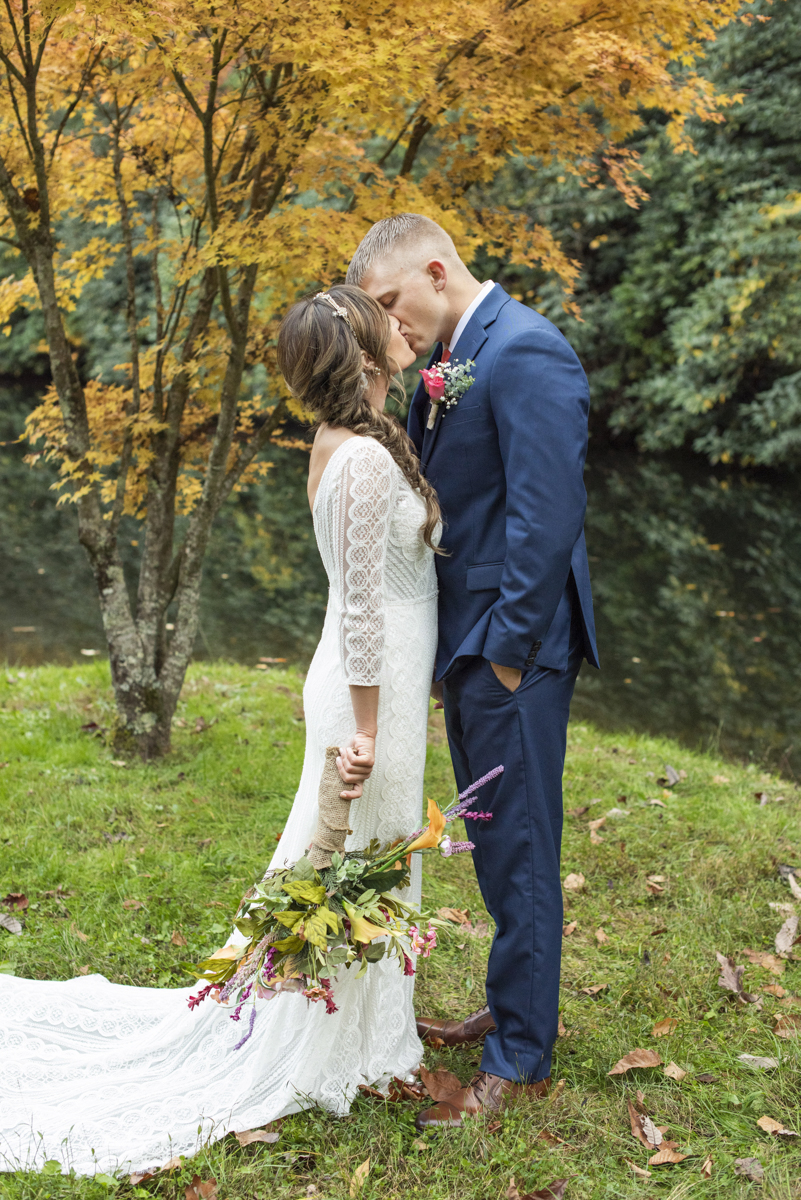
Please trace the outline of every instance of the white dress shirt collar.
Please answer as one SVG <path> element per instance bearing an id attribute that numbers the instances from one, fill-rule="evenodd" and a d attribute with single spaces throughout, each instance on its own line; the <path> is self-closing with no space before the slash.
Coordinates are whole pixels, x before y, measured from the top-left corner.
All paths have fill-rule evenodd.
<path id="1" fill-rule="evenodd" d="M 448 348 L 453 355 L 460 337 L 473 314 L 482 302 L 493 289 L 495 285 L 493 280 L 489 280 L 483 284 L 480 291 L 462 315 L 455 329 Z"/>

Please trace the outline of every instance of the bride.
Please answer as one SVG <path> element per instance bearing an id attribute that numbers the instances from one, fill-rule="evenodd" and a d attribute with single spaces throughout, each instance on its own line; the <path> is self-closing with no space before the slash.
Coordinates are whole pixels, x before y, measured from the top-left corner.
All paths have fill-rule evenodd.
<path id="1" fill-rule="evenodd" d="M 0 1169 L 32 1168 L 54 1159 L 82 1174 L 151 1169 L 233 1131 L 247 1130 L 316 1103 L 336 1113 L 345 1114 L 359 1087 L 407 1074 L 423 1057 L 413 1012 L 413 978 L 404 978 L 395 960 L 381 960 L 359 981 L 346 973 L 335 985 L 336 1014 L 293 993 L 257 1002 L 261 1011 L 249 1040 L 226 1008 L 209 1001 L 190 1012 L 187 1001 L 194 988 L 168 989 L 120 986 L 97 975 L 56 982 L 0 976 Z M 293 306 L 279 334 L 279 364 L 291 391 L 319 420 L 310 462 L 308 490 L 316 538 L 331 586 L 325 624 L 304 688 L 307 740 L 300 786 L 271 867 L 294 861 L 304 853 L 315 832 L 318 788 L 327 745 L 342 746 L 338 763 L 345 794 L 354 797 L 348 848 L 363 848 L 375 836 L 383 842 L 411 833 L 420 823 L 428 702 L 436 640 L 436 580 L 433 557 L 440 529 L 437 496 L 422 477 L 406 433 L 383 410 L 392 378 L 415 358 L 396 326 L 374 300 L 354 286 L 342 285 Z M 420 902 L 420 863 L 415 857 L 410 900 Z"/>

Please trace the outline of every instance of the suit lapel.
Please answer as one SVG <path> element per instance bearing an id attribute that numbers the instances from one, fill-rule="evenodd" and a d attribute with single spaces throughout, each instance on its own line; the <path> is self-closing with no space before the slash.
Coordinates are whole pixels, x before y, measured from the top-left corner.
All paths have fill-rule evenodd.
<path id="1" fill-rule="evenodd" d="M 487 338 L 487 334 L 483 324 L 479 319 L 477 310 L 473 315 L 460 336 L 457 348 L 450 360 L 451 363 L 464 363 L 469 360 L 474 360 Z M 437 412 L 433 429 L 425 429 L 421 460 L 421 466 L 424 470 L 433 451 L 443 420 L 448 420 L 441 406 L 441 411 Z"/>
<path id="2" fill-rule="evenodd" d="M 502 307 L 511 299 L 500 285 L 496 284 L 494 288 L 484 299 L 473 314 L 459 338 L 456 349 L 450 361 L 464 363 L 468 360 L 475 360 L 488 337 L 487 330 L 495 321 Z M 421 468 L 424 470 L 432 454 L 444 417 L 443 410 L 438 413 L 432 430 L 427 429 L 429 406 L 424 404 L 423 409 L 424 430 L 421 457 Z M 442 347 L 441 343 L 430 360 L 429 366 L 440 359 Z"/>

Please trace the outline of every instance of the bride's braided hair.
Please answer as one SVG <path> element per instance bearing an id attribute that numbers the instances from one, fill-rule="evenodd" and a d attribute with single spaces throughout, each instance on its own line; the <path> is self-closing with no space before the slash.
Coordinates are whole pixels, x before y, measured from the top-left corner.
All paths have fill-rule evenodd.
<path id="1" fill-rule="evenodd" d="M 421 473 L 412 442 L 396 418 L 375 408 L 366 397 L 369 385 L 361 352 L 387 381 L 389 390 L 405 400 L 405 391 L 388 358 L 391 327 L 386 312 L 374 299 L 356 286 L 343 284 L 296 302 L 283 319 L 278 336 L 278 365 L 290 390 L 306 409 L 314 413 L 317 422 L 348 429 L 357 435 L 372 437 L 386 448 L 413 489 L 418 490 L 425 503 L 427 514 L 422 536 L 427 546 L 440 552 L 432 540 L 441 517 L 436 491 Z"/>

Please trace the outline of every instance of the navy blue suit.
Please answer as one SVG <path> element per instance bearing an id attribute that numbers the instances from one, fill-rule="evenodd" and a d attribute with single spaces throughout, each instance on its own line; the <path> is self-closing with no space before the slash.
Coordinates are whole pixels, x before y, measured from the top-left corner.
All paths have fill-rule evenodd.
<path id="1" fill-rule="evenodd" d="M 413 397 L 407 424 L 424 472 L 438 492 L 444 519 L 442 545 L 449 554 L 437 558 L 439 589 L 439 637 L 435 675 L 443 681 L 446 725 L 459 790 L 501 762 L 505 773 L 481 792 L 479 809 L 494 813 L 491 822 L 466 821 L 481 892 L 497 927 L 488 969 L 487 1000 L 498 1029 L 486 1038 L 481 1068 L 506 1078 L 532 1083 L 549 1075 L 552 1046 L 557 1034 L 562 915 L 560 872 L 563 767 L 570 700 L 582 658 L 598 666 L 588 566 L 583 530 L 586 498 L 582 475 L 586 453 L 589 392 L 584 371 L 566 339 L 547 319 L 515 301 L 497 284 L 470 318 L 456 345 L 452 362 L 475 361 L 473 385 L 450 411 L 439 410 L 433 430 L 426 429 L 430 405 L 422 383 Z M 522 671 L 521 685 L 513 694 L 496 678 L 491 661 Z"/>

